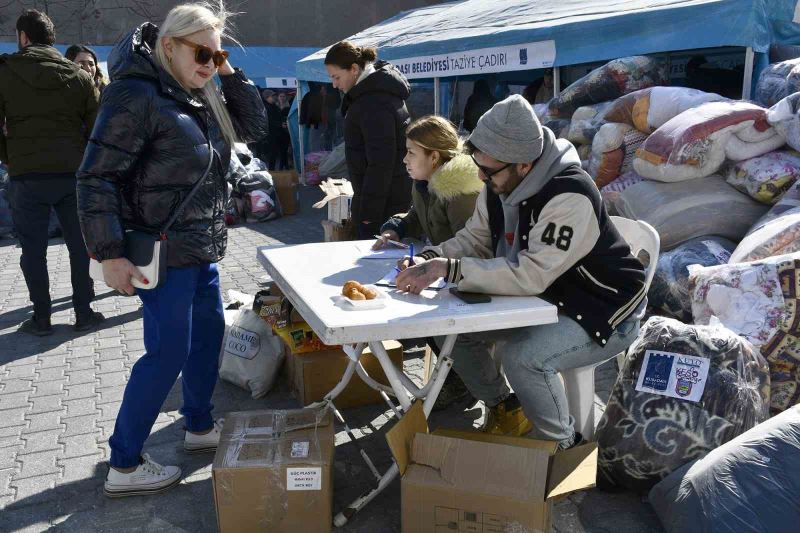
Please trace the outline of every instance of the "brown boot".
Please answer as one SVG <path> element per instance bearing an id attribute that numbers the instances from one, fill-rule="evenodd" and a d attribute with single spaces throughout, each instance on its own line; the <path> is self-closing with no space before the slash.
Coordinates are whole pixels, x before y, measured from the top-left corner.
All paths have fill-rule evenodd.
<path id="1" fill-rule="evenodd" d="M 521 405 L 515 394 L 512 393 L 504 400 L 494 407 L 489 407 L 486 414 L 485 421 L 481 429 L 482 432 L 498 435 L 513 436 L 517 437 L 522 436 L 530 432 L 533 428 L 532 424 L 527 418 L 524 413 Z"/>

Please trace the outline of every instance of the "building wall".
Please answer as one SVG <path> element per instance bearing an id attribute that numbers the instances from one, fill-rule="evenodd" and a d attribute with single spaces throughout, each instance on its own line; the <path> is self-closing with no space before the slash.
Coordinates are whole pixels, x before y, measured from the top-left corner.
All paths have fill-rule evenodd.
<path id="1" fill-rule="evenodd" d="M 405 10 L 439 3 L 439 0 L 227 0 L 229 10 L 243 13 L 233 19 L 235 27 L 234 35 L 243 45 L 282 46 L 303 46 L 324 47 Z M 58 43 L 82 43 L 100 45 L 113 44 L 131 28 L 145 20 L 160 21 L 172 6 L 189 1 L 163 0 L 14 0 L 3 2 L 0 11 L 0 41 L 15 41 L 15 21 L 23 9 L 34 8 L 47 12 L 55 23 Z"/>

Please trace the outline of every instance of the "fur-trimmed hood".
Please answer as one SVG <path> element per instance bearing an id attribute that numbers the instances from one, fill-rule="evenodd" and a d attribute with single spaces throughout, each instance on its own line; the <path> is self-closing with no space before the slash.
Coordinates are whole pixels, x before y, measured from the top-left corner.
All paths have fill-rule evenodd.
<path id="1" fill-rule="evenodd" d="M 478 168 L 467 154 L 459 154 L 439 168 L 429 180 L 429 191 L 443 200 L 449 200 L 463 194 L 475 194 L 480 192 L 484 185 L 478 176 Z"/>

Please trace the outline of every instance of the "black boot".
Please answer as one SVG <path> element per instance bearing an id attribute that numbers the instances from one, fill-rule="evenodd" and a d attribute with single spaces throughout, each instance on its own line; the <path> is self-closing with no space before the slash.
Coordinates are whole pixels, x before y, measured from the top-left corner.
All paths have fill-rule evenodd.
<path id="1" fill-rule="evenodd" d="M 51 322 L 49 318 L 40 320 L 35 315 L 24 322 L 19 326 L 18 331 L 39 337 L 49 336 L 53 334 Z"/>
<path id="2" fill-rule="evenodd" d="M 76 332 L 85 332 L 94 328 L 105 320 L 105 317 L 100 313 L 92 310 L 87 314 L 76 315 L 76 321 L 73 327 Z"/>

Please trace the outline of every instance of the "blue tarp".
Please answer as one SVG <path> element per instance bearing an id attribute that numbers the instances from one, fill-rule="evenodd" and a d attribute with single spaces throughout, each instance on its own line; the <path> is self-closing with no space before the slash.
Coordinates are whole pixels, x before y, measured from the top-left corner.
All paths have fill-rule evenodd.
<path id="1" fill-rule="evenodd" d="M 750 47 L 757 53 L 767 53 L 770 43 L 800 43 L 800 25 L 793 23 L 797 1 L 791 0 L 464 0 L 405 12 L 348 38 L 358 44 L 378 47 L 380 57 L 390 60 L 456 53 L 480 49 L 549 41 L 554 41 L 555 49 L 554 66 L 588 63 L 633 55 L 729 46 Z M 298 80 L 328 81 L 323 62 L 326 48 L 298 62 L 296 72 Z"/>
<path id="2" fill-rule="evenodd" d="M 228 48 L 231 56 L 230 60 L 233 65 L 240 68 L 257 84 L 263 86 L 265 82 L 263 78 L 294 78 L 295 66 L 297 61 L 316 51 L 316 48 L 300 47 L 278 47 L 254 46 L 242 48 L 232 46 Z M 97 55 L 100 62 L 105 62 L 113 47 L 114 46 L 98 46 L 90 45 Z M 17 43 L 0 43 L 0 53 L 13 53 L 17 51 Z M 59 44 L 55 45 L 63 54 L 66 50 L 68 45 Z"/>

